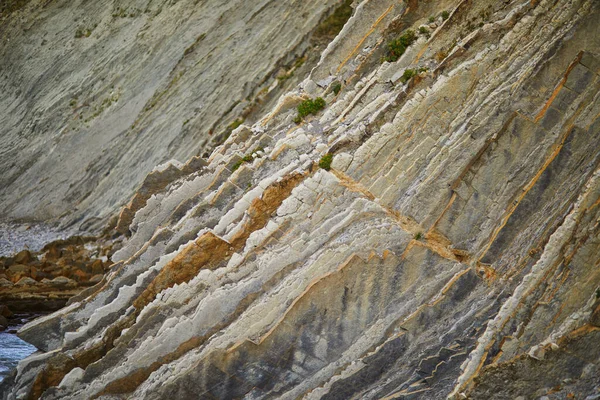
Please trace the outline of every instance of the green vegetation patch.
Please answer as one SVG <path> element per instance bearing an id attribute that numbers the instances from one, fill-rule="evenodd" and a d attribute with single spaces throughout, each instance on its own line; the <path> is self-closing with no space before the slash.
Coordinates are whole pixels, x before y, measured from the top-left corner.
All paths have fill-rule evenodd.
<path id="1" fill-rule="evenodd" d="M 298 113 L 297 117 L 293 120 L 297 123 L 301 122 L 302 119 L 310 114 L 315 115 L 321 110 L 325 107 L 326 103 L 324 99 L 320 97 L 315 98 L 317 99 L 308 99 L 304 101 L 297 107 Z"/>
<path id="2" fill-rule="evenodd" d="M 240 126 L 244 122 L 244 118 L 237 118 L 237 119 L 230 123 L 225 129 L 223 133 L 223 141 L 227 140 L 230 136 L 233 131 L 234 130 Z"/>
<path id="3" fill-rule="evenodd" d="M 342 87 L 341 83 L 339 81 L 335 81 L 332 85 L 331 89 L 335 95 L 338 95 Z"/>
<path id="4" fill-rule="evenodd" d="M 398 60 L 405 52 L 408 47 L 417 39 L 416 33 L 412 30 L 408 30 L 402 34 L 402 35 L 388 43 L 388 53 L 384 60 L 390 62 L 394 62 Z"/>
<path id="5" fill-rule="evenodd" d="M 339 33 L 352 14 L 353 10 L 351 6 L 353 0 L 345 0 L 340 7 L 339 7 L 318 26 L 314 32 L 314 36 L 320 38 L 333 38 Z"/>
<path id="6" fill-rule="evenodd" d="M 331 168 L 331 164 L 333 159 L 333 155 L 334 154 L 328 153 L 321 158 L 319 162 L 319 167 L 327 171 L 329 171 Z"/>
<path id="7" fill-rule="evenodd" d="M 405 83 L 418 73 L 413 69 L 406 69 L 403 74 L 400 80 L 402 83 Z"/>
<path id="8" fill-rule="evenodd" d="M 83 28 L 81 27 L 77 29 L 75 33 L 75 38 L 82 38 L 91 36 L 93 29 L 87 28 Z"/>
<path id="9" fill-rule="evenodd" d="M 241 159 L 235 163 L 232 167 L 232 172 L 234 172 L 244 163 L 248 162 L 252 162 L 254 159 L 254 158 L 251 154 L 247 154 Z"/>
<path id="10" fill-rule="evenodd" d="M 29 1 L 30 0 L 4 0 L 0 1 L 0 14 L 5 15 L 7 15 L 19 10 L 20 9 L 24 7 Z"/>

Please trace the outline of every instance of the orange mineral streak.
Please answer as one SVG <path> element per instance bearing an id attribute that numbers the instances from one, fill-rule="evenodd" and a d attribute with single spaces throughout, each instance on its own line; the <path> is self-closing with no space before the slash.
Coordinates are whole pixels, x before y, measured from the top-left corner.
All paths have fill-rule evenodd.
<path id="1" fill-rule="evenodd" d="M 267 187 L 260 198 L 254 200 L 247 211 L 249 217 L 230 243 L 220 238 L 211 232 L 207 232 L 185 248 L 163 268 L 146 289 L 133 303 L 136 309 L 134 313 L 114 324 L 105 332 L 103 338 L 93 346 L 70 357 L 65 356 L 59 353 L 48 361 L 47 366 L 36 376 L 29 399 L 39 399 L 47 388 L 58 385 L 67 373 L 76 367 L 85 368 L 90 364 L 100 359 L 110 350 L 114 348 L 115 340 L 120 337 L 123 330 L 133 325 L 139 312 L 162 291 L 177 284 L 189 281 L 202 269 L 214 269 L 225 264 L 235 252 L 243 248 L 247 239 L 251 233 L 264 227 L 272 214 L 290 194 L 293 188 L 301 182 L 307 174 L 296 173 L 285 177 Z M 98 397 L 108 394 L 119 394 L 130 393 L 154 371 L 164 364 L 172 361 L 201 344 L 206 338 L 200 335 L 182 343 L 175 351 L 166 355 L 148 366 L 139 368 L 126 376 L 113 382 L 94 397 Z M 248 301 L 241 303 L 240 308 L 246 307 L 251 299 L 250 295 Z"/>
<path id="2" fill-rule="evenodd" d="M 216 269 L 226 258 L 233 253 L 233 248 L 228 243 L 211 232 L 207 232 L 200 237 L 194 242 L 182 250 L 176 257 L 163 267 L 159 273 L 139 297 L 135 300 L 133 304 L 136 309 L 140 310 L 155 298 L 156 294 L 176 284 L 180 284 L 187 281 L 196 276 L 200 269 Z"/>
<path id="3" fill-rule="evenodd" d="M 436 230 L 431 229 L 424 235 L 423 240 L 412 240 L 408 245 L 401 257 L 408 253 L 413 246 L 419 246 L 427 248 L 443 258 L 454 261 L 466 263 L 472 258 L 467 252 L 453 248 L 451 241 Z M 424 231 L 416 221 L 409 217 L 401 215 L 398 211 L 385 206 L 382 204 L 378 204 L 399 226 L 403 230 L 414 236 Z M 360 194 L 371 201 L 375 201 L 376 197 L 366 188 L 349 176 L 340 171 L 330 170 L 338 179 L 341 185 L 354 192 Z"/>
<path id="4" fill-rule="evenodd" d="M 536 183 L 547 168 L 560 152 L 566 140 L 572 131 L 571 129 L 567 129 L 566 132 L 561 139 L 559 143 L 555 144 L 553 149 L 541 167 L 527 185 L 525 185 L 520 193 L 514 201 L 509 204 L 505 213 L 501 220 L 500 224 L 493 232 L 486 246 L 482 252 L 479 261 L 483 258 L 493 243 L 500 232 L 504 227 L 522 200 Z"/>
<path id="5" fill-rule="evenodd" d="M 336 72 L 339 73 L 343 67 L 349 60 L 352 57 L 361 49 L 364 42 L 375 30 L 379 24 L 393 9 L 395 5 L 391 5 L 375 22 L 367 33 L 358 43 L 353 50 L 341 63 L 338 67 Z"/>
<path id="6" fill-rule="evenodd" d="M 536 123 L 543 117 L 566 82 L 570 73 L 575 66 L 579 63 L 583 55 L 583 51 L 580 51 L 576 57 L 568 67 L 563 77 L 554 90 L 550 97 L 536 116 L 534 120 Z"/>

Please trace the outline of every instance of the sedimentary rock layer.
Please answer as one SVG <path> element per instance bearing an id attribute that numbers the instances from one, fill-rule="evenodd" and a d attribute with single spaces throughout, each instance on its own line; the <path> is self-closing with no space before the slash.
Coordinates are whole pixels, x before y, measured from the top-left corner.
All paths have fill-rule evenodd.
<path id="1" fill-rule="evenodd" d="M 114 265 L 104 281 L 61 311 L 25 326 L 20 334 L 44 351 L 21 362 L 17 373 L 3 385 L 4 398 L 79 399 L 83 398 L 358 399 L 527 398 L 536 396 L 584 398 L 598 394 L 600 307 L 600 5 L 596 1 L 434 2 L 367 0 L 355 4 L 354 14 L 301 86 L 281 97 L 269 113 L 252 126 L 238 126 L 224 144 L 216 148 L 201 169 L 179 176 L 149 197 L 133 217 L 121 218 L 131 235 L 113 258 Z M 324 97 L 326 109 L 295 124 L 296 107 L 304 98 Z M 389 62 L 388 43 L 410 29 L 417 32 L 399 59 Z M 328 153 L 334 156 L 330 167 L 321 158 Z"/>
<path id="2" fill-rule="evenodd" d="M 172 159 L 185 161 L 212 148 L 219 135 L 234 121 L 249 118 L 301 76 L 277 80 L 279 72 L 302 59 L 311 43 L 309 39 L 319 24 L 342 1 L 207 1 L 187 0 L 175 1 L 83 1 L 9 0 L 0 17 L 0 137 L 0 218 L 14 220 L 47 220 L 60 218 L 62 225 L 94 230 L 101 228 L 117 207 L 124 204 L 146 175 L 157 165 Z"/>

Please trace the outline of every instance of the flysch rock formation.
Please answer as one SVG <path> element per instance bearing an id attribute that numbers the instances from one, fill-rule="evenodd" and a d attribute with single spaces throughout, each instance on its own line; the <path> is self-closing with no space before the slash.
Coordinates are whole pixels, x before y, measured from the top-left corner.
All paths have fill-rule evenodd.
<path id="1" fill-rule="evenodd" d="M 242 125 L 193 172 L 175 173 L 172 181 L 132 202 L 118 224 L 130 236 L 111 259 L 115 262 L 104 281 L 73 298 L 65 309 L 24 326 L 19 335 L 42 351 L 24 360 L 2 386 L 3 399 L 162 399 L 167 398 L 280 399 L 593 399 L 600 396 L 600 119 L 600 2 L 588 0 L 396 2 L 389 0 L 355 1 L 353 14 L 305 81 L 285 95 L 254 125 Z M 387 62 L 388 43 L 411 28 L 418 34 L 399 59 Z M 318 96 L 325 98 L 326 109 L 295 124 L 297 104 Z M 334 156 L 330 168 L 321 161 L 325 154 Z"/>
<path id="2" fill-rule="evenodd" d="M 184 160 L 201 155 L 212 148 L 229 124 L 249 118 L 280 95 L 283 87 L 290 86 L 294 80 L 276 80 L 278 72 L 308 55 L 313 30 L 340 4 L 339 0 L 315 1 L 279 1 L 117 0 L 83 1 L 7 0 L 0 7 L 0 133 L 3 142 L 0 151 L 0 220 L 59 221 L 64 226 L 92 232 L 101 230 L 109 217 L 130 198 L 132 192 L 155 166 L 171 159 Z"/>

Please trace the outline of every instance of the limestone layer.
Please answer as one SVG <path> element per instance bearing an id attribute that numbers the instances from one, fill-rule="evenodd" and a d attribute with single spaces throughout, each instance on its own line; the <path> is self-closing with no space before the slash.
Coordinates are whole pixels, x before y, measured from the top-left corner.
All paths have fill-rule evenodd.
<path id="1" fill-rule="evenodd" d="M 340 0 L 304 1 L 138 0 L 59 1 L 35 0 L 8 0 L 0 8 L 0 156 L 0 220 L 46 221 L 60 219 L 61 225 L 98 232 L 114 211 L 129 199 L 133 191 L 153 168 L 172 159 L 185 161 L 191 157 L 203 155 L 224 137 L 233 121 L 250 120 L 301 75 L 285 80 L 275 78 L 283 71 L 308 55 L 311 35 L 326 16 L 341 4 Z"/>
<path id="2" fill-rule="evenodd" d="M 116 226 L 130 236 L 112 257 L 114 264 L 104 281 L 71 301 L 67 308 L 26 325 L 19 334 L 42 350 L 21 362 L 16 373 L 2 385 L 4 399 L 162 399 L 166 398 L 237 399 L 436 399 L 595 398 L 599 393 L 600 271 L 600 3 L 590 0 L 396 2 L 389 0 L 355 1 L 353 15 L 302 84 L 284 95 L 255 125 L 242 125 L 200 165 L 185 173 L 180 165 L 170 182 L 134 198 Z M 298 103 L 319 96 L 325 98 L 325 109 L 296 123 Z M 416 36 L 399 58 L 391 57 L 388 44 L 411 28 Z M 333 155 L 330 169 L 322 156 Z"/>

